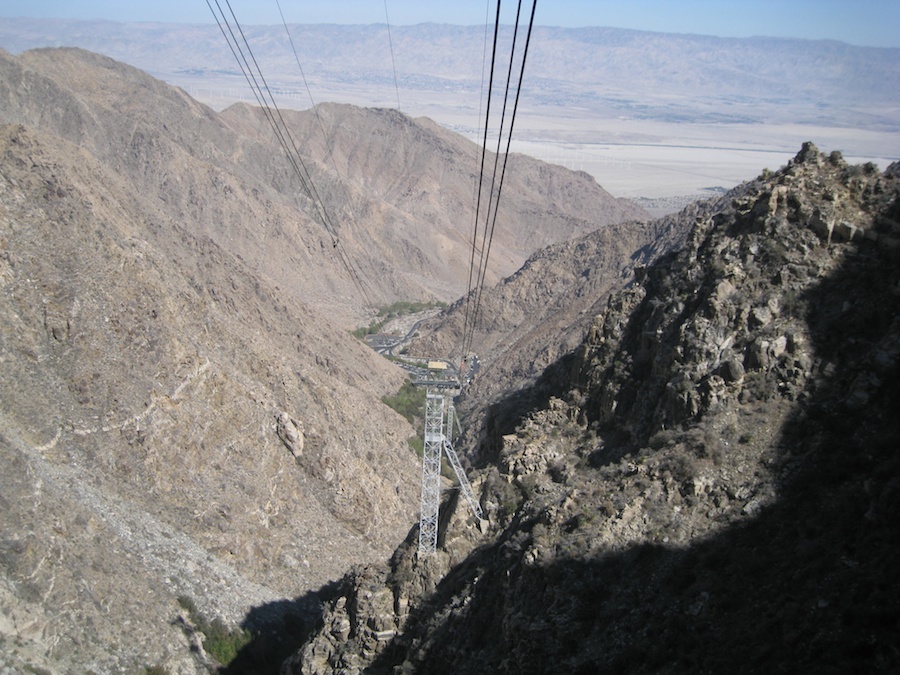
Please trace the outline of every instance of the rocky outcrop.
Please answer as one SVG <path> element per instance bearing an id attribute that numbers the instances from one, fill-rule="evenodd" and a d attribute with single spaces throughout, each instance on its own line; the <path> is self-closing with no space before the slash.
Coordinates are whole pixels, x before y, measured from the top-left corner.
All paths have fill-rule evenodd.
<path id="1" fill-rule="evenodd" d="M 453 557 L 456 534 L 436 559 L 416 559 L 408 546 L 399 549 L 390 567 L 375 567 L 345 581 L 346 596 L 329 607 L 327 617 L 354 605 L 363 577 L 410 599 L 402 623 L 386 601 L 369 615 L 398 631 L 388 644 L 363 647 L 332 630 L 317 634 L 283 672 L 313 672 L 302 654 L 323 654 L 334 672 L 474 673 L 491 672 L 890 672 L 900 666 L 893 639 L 900 616 L 899 578 L 893 561 L 896 530 L 900 383 L 900 263 L 895 244 L 900 231 L 900 172 L 895 164 L 883 174 L 868 166 L 854 167 L 807 144 L 789 165 L 738 188 L 703 218 L 694 218 L 687 244 L 637 275 L 639 283 L 610 299 L 577 353 L 546 370 L 530 409 L 519 410 L 519 424 L 481 455 L 496 458 L 475 477 L 491 529 L 484 539 L 473 534 L 463 556 Z M 445 573 L 432 588 L 423 588 L 426 566 L 438 564 Z M 364 594 L 382 598 L 376 587 L 365 586 Z M 511 395 L 506 405 L 517 406 L 522 398 Z"/>
<path id="2" fill-rule="evenodd" d="M 276 416 L 276 433 L 286 447 L 296 459 L 302 458 L 305 442 L 305 438 L 303 430 L 303 423 L 290 416 L 287 412 L 281 411 Z"/>
<path id="3" fill-rule="evenodd" d="M 890 261 L 900 242 L 900 233 L 890 214 L 893 180 L 891 172 L 883 176 L 873 166 L 849 167 L 836 152 L 827 158 L 809 143 L 783 171 L 751 183 L 729 197 L 732 203 L 719 213 L 696 223 L 688 246 L 652 267 L 641 284 L 614 299 L 592 327 L 581 353 L 579 371 L 574 376 L 591 394 L 583 406 L 589 422 L 626 431 L 637 441 L 644 442 L 654 433 L 702 418 L 705 413 L 776 396 L 795 401 L 814 373 L 814 357 L 804 293 L 843 264 L 843 249 L 830 248 L 836 227 L 843 242 L 862 237 Z M 859 303 L 865 299 L 841 297 L 840 302 Z"/>

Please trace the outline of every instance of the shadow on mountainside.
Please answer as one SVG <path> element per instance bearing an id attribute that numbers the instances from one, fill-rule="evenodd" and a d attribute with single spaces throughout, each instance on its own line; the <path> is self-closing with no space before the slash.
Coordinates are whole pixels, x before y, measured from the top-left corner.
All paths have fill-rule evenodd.
<path id="1" fill-rule="evenodd" d="M 470 459 L 475 467 L 482 468 L 496 463 L 501 449 L 503 436 L 514 432 L 531 414 L 548 406 L 550 399 L 571 386 L 570 375 L 573 365 L 577 359 L 577 349 L 565 355 L 545 369 L 531 386 L 511 392 L 489 407 L 485 414 L 484 430 Z"/>
<path id="2" fill-rule="evenodd" d="M 251 639 L 228 665 L 219 671 L 227 675 L 277 675 L 284 660 L 299 649 L 320 621 L 322 604 L 333 598 L 341 585 L 335 581 L 326 584 L 316 591 L 309 592 L 292 600 L 275 601 L 251 609 L 240 626 L 251 634 Z"/>
<path id="3" fill-rule="evenodd" d="M 429 600 L 414 608 L 402 633 L 366 672 L 387 673 L 407 660 L 402 672 L 453 673 L 513 672 L 636 673 L 694 672 L 791 673 L 899 672 L 900 668 L 900 569 L 894 557 L 900 548 L 900 302 L 897 255 L 865 242 L 848 246 L 842 267 L 811 289 L 803 299 L 816 358 L 825 376 L 809 383 L 779 435 L 776 451 L 777 501 L 737 525 L 683 548 L 646 544 L 598 556 L 556 555 L 551 562 L 525 562 L 523 557 L 543 526 L 539 516 L 514 522 L 495 543 L 477 550 L 447 574 Z M 495 424 L 497 435 L 513 427 L 518 414 Z"/>

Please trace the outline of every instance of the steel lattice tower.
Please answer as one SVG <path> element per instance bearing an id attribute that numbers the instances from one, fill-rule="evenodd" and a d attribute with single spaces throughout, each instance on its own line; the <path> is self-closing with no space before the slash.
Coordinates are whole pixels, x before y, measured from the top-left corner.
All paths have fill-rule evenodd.
<path id="1" fill-rule="evenodd" d="M 420 505 L 421 509 L 418 551 L 420 555 L 435 552 L 437 544 L 439 508 L 440 502 L 441 459 L 444 437 L 444 419 L 445 397 L 439 390 L 428 387 L 426 391 L 425 419 L 424 424 L 424 446 Z"/>
<path id="2" fill-rule="evenodd" d="M 441 455 L 445 453 L 457 477 L 461 490 L 474 514 L 479 520 L 484 516 L 451 442 L 455 413 L 452 396 L 444 391 L 448 388 L 448 382 L 431 382 L 431 386 L 426 385 L 426 395 L 421 496 L 420 507 L 421 507 L 418 555 L 433 553 L 437 546 L 441 483 Z"/>

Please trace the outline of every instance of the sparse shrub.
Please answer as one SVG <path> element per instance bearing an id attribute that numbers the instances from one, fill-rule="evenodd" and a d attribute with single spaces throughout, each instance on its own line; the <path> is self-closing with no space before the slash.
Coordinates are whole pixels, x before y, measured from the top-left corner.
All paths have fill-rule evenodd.
<path id="1" fill-rule="evenodd" d="M 745 378 L 744 383 L 744 390 L 749 396 L 747 397 L 749 401 L 765 401 L 775 396 L 777 392 L 777 383 L 775 376 L 765 371 L 760 370 L 749 373 Z"/>
<path id="2" fill-rule="evenodd" d="M 600 504 L 598 508 L 598 512 L 602 515 L 608 518 L 616 515 L 617 511 L 616 505 L 614 503 L 611 498 L 605 498 Z"/>
<path id="3" fill-rule="evenodd" d="M 425 397 L 423 389 L 415 386 L 410 380 L 406 380 L 399 391 L 393 396 L 383 396 L 381 401 L 406 418 L 413 425 L 416 418 L 424 419 L 425 409 Z"/>
<path id="4" fill-rule="evenodd" d="M 438 309 L 447 307 L 446 303 L 440 302 L 426 302 L 404 301 L 398 301 L 389 306 L 380 308 L 378 312 L 378 316 L 389 320 L 399 316 L 417 313 L 431 309 Z"/>
<path id="5" fill-rule="evenodd" d="M 530 473 L 519 478 L 515 481 L 521 488 L 526 498 L 531 498 L 539 492 L 540 480 L 540 475 L 537 473 Z"/>
<path id="6" fill-rule="evenodd" d="M 145 667 L 143 671 L 143 675 L 170 675 L 168 669 L 162 666 L 157 665 L 153 666 L 149 666 Z"/>
<path id="7" fill-rule="evenodd" d="M 39 666 L 35 666 L 31 664 L 27 664 L 25 667 L 26 671 L 35 675 L 52 675 L 52 672 Z"/>
<path id="8" fill-rule="evenodd" d="M 391 572 L 387 580 L 387 584 L 394 589 L 398 590 L 409 584 L 415 577 L 411 565 L 407 562 L 400 562 Z"/>
<path id="9" fill-rule="evenodd" d="M 696 460 L 685 453 L 678 452 L 661 463 L 661 468 L 667 469 L 675 482 L 682 483 L 693 479 L 697 472 Z"/>
<path id="10" fill-rule="evenodd" d="M 226 665 L 233 661 L 242 647 L 248 644 L 252 639 L 251 633 L 243 629 L 229 629 L 222 620 L 217 617 L 212 622 L 208 622 L 202 631 L 206 636 L 204 647 L 208 653 L 220 663 Z"/>
<path id="11" fill-rule="evenodd" d="M 442 475 L 452 481 L 458 485 L 459 483 L 458 477 L 455 471 L 446 456 L 442 456 L 441 469 Z"/>
<path id="12" fill-rule="evenodd" d="M 638 475 L 633 482 L 634 488 L 639 491 L 646 490 L 650 485 L 650 481 L 645 477 L 641 475 Z"/>
<path id="13" fill-rule="evenodd" d="M 367 326 L 359 327 L 351 331 L 351 335 L 359 339 L 364 339 L 367 335 L 377 333 L 383 323 L 379 324 L 374 323 Z"/>
<path id="14" fill-rule="evenodd" d="M 657 450 L 668 445 L 672 445 L 676 440 L 677 434 L 674 430 L 668 429 L 663 429 L 652 436 L 649 440 L 650 447 Z"/>
<path id="15" fill-rule="evenodd" d="M 534 546 L 541 548 L 547 548 L 551 547 L 553 539 L 551 532 L 547 525 L 542 522 L 537 522 L 532 529 L 532 539 Z"/>
<path id="16" fill-rule="evenodd" d="M 424 456 L 424 440 L 421 436 L 417 435 L 413 435 L 408 438 L 407 442 L 409 446 L 415 453 L 420 459 Z"/>
<path id="17" fill-rule="evenodd" d="M 498 517 L 502 520 L 512 517 L 518 508 L 521 500 L 521 494 L 512 483 L 508 482 L 498 474 L 500 473 L 494 468 L 488 475 L 485 481 L 484 488 L 484 494 L 491 500 L 495 501 L 498 505 Z"/>
<path id="18" fill-rule="evenodd" d="M 217 617 L 211 621 L 201 612 L 197 609 L 196 604 L 189 596 L 182 595 L 177 598 L 178 605 L 187 611 L 191 620 L 199 631 L 206 637 L 203 642 L 204 650 L 220 663 L 227 666 L 237 656 L 238 652 L 252 640 L 253 636 L 249 631 L 237 628 L 233 629 L 229 628 L 222 620 Z"/>
<path id="19" fill-rule="evenodd" d="M 520 494 L 513 488 L 512 484 L 506 484 L 509 489 L 501 491 L 498 495 L 500 499 L 499 504 L 502 516 L 507 517 L 512 517 L 515 513 L 519 506 L 520 500 Z"/>
<path id="20" fill-rule="evenodd" d="M 193 618 L 198 612 L 196 605 L 193 600 L 193 599 L 186 595 L 180 595 L 177 599 L 177 603 Z"/>
<path id="21" fill-rule="evenodd" d="M 772 238 L 766 240 L 766 244 L 763 249 L 767 262 L 775 267 L 781 265 L 788 259 L 788 251 L 786 246 L 783 241 Z"/>
<path id="22" fill-rule="evenodd" d="M 713 430 L 709 429 L 704 432 L 702 447 L 698 449 L 697 456 L 703 458 L 708 458 L 713 460 L 717 464 L 720 462 L 724 452 L 723 450 L 722 437 Z"/>
<path id="23" fill-rule="evenodd" d="M 378 333 L 391 320 L 397 317 L 437 308 L 442 308 L 446 307 L 446 303 L 440 302 L 428 302 L 398 301 L 389 306 L 383 307 L 378 310 L 377 317 L 375 321 L 364 327 L 360 327 L 350 332 L 359 339 L 363 339 L 367 335 Z"/>
<path id="24" fill-rule="evenodd" d="M 418 427 L 417 420 L 423 420 L 425 412 L 425 398 L 423 390 L 413 385 L 411 381 L 407 380 L 395 396 L 383 396 L 381 401 L 403 416 L 413 425 Z M 424 453 L 424 440 L 420 432 L 406 439 L 409 446 L 420 459 Z M 419 425 L 417 431 L 422 430 Z"/>
<path id="25" fill-rule="evenodd" d="M 784 315 L 793 316 L 800 316 L 804 313 L 802 300 L 796 289 L 789 287 L 784 290 L 781 295 L 781 310 Z"/>
<path id="26" fill-rule="evenodd" d="M 547 471 L 555 483 L 564 484 L 568 479 L 568 470 L 565 461 L 561 459 L 557 459 L 548 464 Z"/>

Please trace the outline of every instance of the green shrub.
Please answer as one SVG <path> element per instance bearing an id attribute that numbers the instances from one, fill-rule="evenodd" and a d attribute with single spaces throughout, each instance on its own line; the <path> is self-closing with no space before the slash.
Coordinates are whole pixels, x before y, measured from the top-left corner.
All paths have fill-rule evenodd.
<path id="1" fill-rule="evenodd" d="M 414 435 L 407 439 L 408 444 L 410 447 L 416 454 L 420 458 L 422 458 L 424 454 L 424 439 L 419 435 Z"/>
<path id="2" fill-rule="evenodd" d="M 383 396 L 381 401 L 406 418 L 411 424 L 415 424 L 415 418 L 423 419 L 425 407 L 425 394 L 423 389 L 415 386 L 410 380 L 406 380 L 403 385 L 396 395 L 392 396 Z"/>
<path id="3" fill-rule="evenodd" d="M 350 332 L 359 339 L 363 339 L 366 335 L 375 334 L 381 331 L 385 324 L 397 317 L 420 312 L 431 309 L 446 307 L 446 303 L 440 302 L 428 302 L 398 301 L 388 306 L 380 308 L 378 311 L 376 320 L 364 327 L 360 327 Z"/>
<path id="4" fill-rule="evenodd" d="M 197 608 L 195 602 L 188 596 L 182 595 L 177 598 L 178 604 L 187 611 L 191 620 L 199 631 L 205 635 L 203 646 L 207 653 L 220 663 L 226 666 L 235 659 L 239 651 L 253 639 L 253 635 L 249 631 L 237 628 L 233 629 L 229 628 L 222 620 L 217 617 L 211 621 L 201 612 Z"/>
<path id="5" fill-rule="evenodd" d="M 186 610 L 191 618 L 192 618 L 199 613 L 193 599 L 186 595 L 180 595 L 177 599 L 178 604 L 185 610 Z"/>
<path id="6" fill-rule="evenodd" d="M 48 670 L 38 666 L 28 664 L 24 667 L 26 671 L 35 675 L 52 675 L 52 672 Z"/>
<path id="7" fill-rule="evenodd" d="M 417 313 L 431 309 L 446 308 L 446 303 L 440 302 L 428 302 L 398 301 L 389 306 L 379 309 L 378 316 L 389 320 L 399 316 Z"/>
<path id="8" fill-rule="evenodd" d="M 450 480 L 456 482 L 457 478 L 456 474 L 454 470 L 444 454 L 442 452 L 441 461 L 441 475 Z M 424 439 L 423 444 L 424 446 Z M 423 452 L 424 455 L 424 449 Z"/>
<path id="9" fill-rule="evenodd" d="M 379 324 L 374 323 L 366 327 L 361 327 L 354 329 L 351 333 L 353 336 L 359 339 L 363 339 L 366 335 L 377 333 L 381 326 L 383 326 L 383 323 Z"/>
<path id="10" fill-rule="evenodd" d="M 253 639 L 249 631 L 241 629 L 229 629 L 218 617 L 211 621 L 202 630 L 206 637 L 204 641 L 204 649 L 220 663 L 226 666 L 235 659 L 239 651 Z"/>

